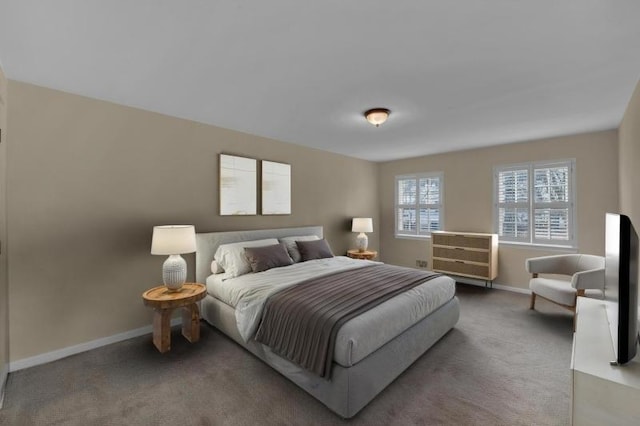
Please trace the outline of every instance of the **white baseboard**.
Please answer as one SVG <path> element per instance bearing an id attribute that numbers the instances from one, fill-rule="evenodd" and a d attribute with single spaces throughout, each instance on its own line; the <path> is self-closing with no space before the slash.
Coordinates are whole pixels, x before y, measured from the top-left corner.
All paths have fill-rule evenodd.
<path id="1" fill-rule="evenodd" d="M 147 326 L 125 332 L 64 348 L 34 356 L 14 361 L 9 363 L 9 372 L 12 372 L 47 363 L 73 355 L 132 338 L 151 333 L 152 331 L 152 325 Z M 179 317 L 171 320 L 171 326 L 180 325 L 183 320 Z"/>
<path id="2" fill-rule="evenodd" d="M 491 287 L 493 288 L 501 290 L 509 291 L 522 294 L 531 295 L 531 291 L 529 289 L 525 289 L 517 287 L 510 286 L 498 284 L 495 284 Z"/>
<path id="3" fill-rule="evenodd" d="M 531 291 L 528 289 L 498 284 L 493 284 L 490 288 L 501 290 L 509 291 L 517 293 L 530 295 Z M 475 280 L 470 278 L 466 278 L 455 277 L 456 281 L 466 284 L 477 286 L 485 287 L 485 282 L 480 280 Z"/>
<path id="4" fill-rule="evenodd" d="M 43 364 L 67 357 L 76 354 L 94 349 L 114 343 L 147 334 L 152 332 L 152 325 L 147 326 L 121 333 L 72 346 L 15 361 L 8 364 L 9 372 L 12 372 Z M 510 291 L 518 293 L 530 295 L 530 290 L 505 285 L 493 284 L 494 289 Z M 477 286 L 485 287 L 484 281 L 475 280 L 468 278 L 455 277 L 456 281 Z M 180 317 L 171 320 L 171 326 L 179 325 L 182 322 Z M 2 400 L 4 387 L 0 385 L 0 409 L 2 406 Z"/>

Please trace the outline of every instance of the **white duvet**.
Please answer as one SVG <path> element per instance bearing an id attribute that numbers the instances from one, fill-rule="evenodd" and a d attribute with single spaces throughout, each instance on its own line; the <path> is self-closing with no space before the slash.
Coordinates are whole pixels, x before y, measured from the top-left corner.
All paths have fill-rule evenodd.
<path id="1" fill-rule="evenodd" d="M 342 256 L 337 256 L 332 258 L 328 258 L 296 263 L 289 266 L 270 269 L 259 273 L 251 273 L 228 279 L 223 273 L 209 276 L 206 281 L 208 293 L 218 299 L 235 308 L 236 323 L 241 336 L 246 343 L 255 333 L 260 321 L 263 307 L 268 297 L 281 290 L 312 278 L 381 263 L 376 261 L 357 260 Z"/>
<path id="2" fill-rule="evenodd" d="M 455 281 L 449 277 L 443 276 L 419 285 L 388 300 L 344 324 L 337 335 L 334 359 L 343 366 L 348 366 L 359 361 L 391 339 L 422 319 L 455 296 Z M 259 325 L 264 304 L 269 296 L 281 290 L 311 278 L 327 275 L 336 272 L 365 267 L 379 262 L 352 259 L 341 256 L 336 257 L 303 262 L 258 273 L 252 273 L 228 279 L 222 274 L 212 275 L 206 280 L 208 293 L 212 296 L 235 308 L 237 329 L 246 343 L 253 337 Z"/>

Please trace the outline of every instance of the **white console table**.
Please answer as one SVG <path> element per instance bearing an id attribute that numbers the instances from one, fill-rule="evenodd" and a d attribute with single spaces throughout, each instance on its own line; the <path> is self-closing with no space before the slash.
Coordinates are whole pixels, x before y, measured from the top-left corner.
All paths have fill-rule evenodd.
<path id="1" fill-rule="evenodd" d="M 640 354 L 630 362 L 622 366 L 609 365 L 615 358 L 606 313 L 606 302 L 602 300 L 579 297 L 577 304 L 576 330 L 574 334 L 571 366 L 572 376 L 571 409 L 571 420 L 573 425 L 640 425 Z"/>

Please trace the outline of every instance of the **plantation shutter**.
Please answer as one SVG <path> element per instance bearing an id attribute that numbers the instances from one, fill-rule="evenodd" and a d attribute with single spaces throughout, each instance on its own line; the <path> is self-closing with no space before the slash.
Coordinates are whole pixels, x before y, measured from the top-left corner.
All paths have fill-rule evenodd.
<path id="1" fill-rule="evenodd" d="M 574 185 L 575 160 L 563 161 L 525 164 L 497 167 L 494 172 L 495 228 L 501 241 L 507 241 L 538 245 L 576 246 L 575 232 Z"/>
<path id="2" fill-rule="evenodd" d="M 571 185 L 571 164 L 564 164 L 534 168 L 533 197 L 534 230 L 533 243 L 547 244 L 561 242 L 565 244 L 573 239 L 571 231 L 571 223 L 573 219 L 572 205 L 570 197 Z"/>
<path id="3" fill-rule="evenodd" d="M 396 236 L 428 236 L 433 231 L 442 229 L 442 173 L 430 173 L 396 177 L 396 198 L 395 202 L 396 220 Z"/>

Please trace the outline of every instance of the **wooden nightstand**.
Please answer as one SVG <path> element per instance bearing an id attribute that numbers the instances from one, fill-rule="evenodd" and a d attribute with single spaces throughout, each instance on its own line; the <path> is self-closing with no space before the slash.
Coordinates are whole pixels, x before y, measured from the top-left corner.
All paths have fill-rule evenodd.
<path id="1" fill-rule="evenodd" d="M 190 343 L 198 342 L 200 335 L 199 310 L 196 302 L 202 299 L 206 296 L 206 288 L 203 284 L 195 283 L 185 283 L 179 291 L 171 292 L 164 285 L 152 288 L 144 292 L 142 296 L 145 305 L 154 308 L 153 331 L 153 342 L 157 349 L 162 353 L 169 351 L 171 335 L 170 328 L 170 322 L 172 311 L 177 308 L 182 308 L 182 334 Z"/>
<path id="2" fill-rule="evenodd" d="M 347 251 L 347 256 L 351 258 L 358 259 L 372 260 L 376 258 L 377 256 L 377 251 L 371 251 L 367 250 L 363 252 L 358 251 L 360 250 L 355 249 L 351 249 Z"/>

